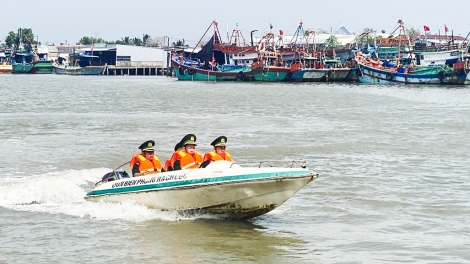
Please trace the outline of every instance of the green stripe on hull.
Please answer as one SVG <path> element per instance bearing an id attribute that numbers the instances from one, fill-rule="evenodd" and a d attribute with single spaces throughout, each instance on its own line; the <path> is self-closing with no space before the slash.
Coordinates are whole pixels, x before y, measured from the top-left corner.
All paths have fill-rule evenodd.
<path id="1" fill-rule="evenodd" d="M 183 70 L 184 74 L 181 74 L 178 67 L 173 67 L 174 71 L 178 79 L 178 80 L 189 81 L 243 81 L 239 73 L 240 71 L 245 73 L 247 75 L 249 74 L 250 68 L 239 69 L 231 71 L 225 71 L 223 72 L 229 73 L 233 73 L 232 75 L 228 76 L 222 76 L 220 75 L 221 71 L 218 72 L 214 71 L 207 71 L 207 73 L 201 73 L 194 71 L 194 73 L 190 74 L 189 74 L 187 70 Z"/>
<path id="2" fill-rule="evenodd" d="M 24 65 L 22 64 L 16 64 L 12 66 L 12 72 L 15 73 L 24 73 L 45 74 L 51 74 L 53 70 L 53 67 L 52 62 L 48 61 L 41 61 L 31 64 Z"/>
<path id="3" fill-rule="evenodd" d="M 255 81 L 266 82 L 279 82 L 285 78 L 287 74 L 287 72 L 267 72 L 265 73 L 255 73 L 254 76 Z"/>
<path id="4" fill-rule="evenodd" d="M 86 196 L 95 196 L 113 194 L 121 194 L 130 192 L 149 191 L 166 188 L 175 187 L 186 187 L 190 185 L 204 184 L 209 183 L 218 183 L 236 181 L 245 180 L 264 179 L 268 179 L 274 177 L 297 176 L 306 175 L 312 172 L 309 171 L 291 171 L 287 172 L 265 173 L 251 174 L 231 176 L 227 176 L 212 178 L 207 178 L 188 180 L 184 180 L 151 184 L 140 185 L 102 190 L 90 191 Z M 133 179 L 129 179 L 125 181 L 129 181 Z M 158 173 L 157 175 L 154 177 L 158 177 Z"/>
<path id="5" fill-rule="evenodd" d="M 33 66 L 34 65 L 27 65 L 17 64 L 12 66 L 12 72 L 15 73 L 28 73 L 32 70 Z"/>
<path id="6" fill-rule="evenodd" d="M 178 79 L 178 80 L 197 81 L 215 81 L 217 80 L 216 76 L 208 74 L 201 74 L 196 72 L 191 75 L 186 72 L 185 73 L 184 75 L 181 75 L 176 68 L 175 72 Z"/>

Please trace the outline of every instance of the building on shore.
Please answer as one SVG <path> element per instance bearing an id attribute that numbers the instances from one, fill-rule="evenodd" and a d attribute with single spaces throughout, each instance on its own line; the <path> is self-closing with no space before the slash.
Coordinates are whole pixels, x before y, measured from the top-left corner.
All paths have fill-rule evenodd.
<path id="1" fill-rule="evenodd" d="M 126 45 L 114 44 L 96 43 L 94 44 L 79 48 L 74 51 L 77 53 L 87 54 L 92 57 L 91 64 L 90 66 L 107 66 L 103 72 L 104 75 L 164 75 L 164 70 L 167 66 L 167 51 L 159 48 Z"/>

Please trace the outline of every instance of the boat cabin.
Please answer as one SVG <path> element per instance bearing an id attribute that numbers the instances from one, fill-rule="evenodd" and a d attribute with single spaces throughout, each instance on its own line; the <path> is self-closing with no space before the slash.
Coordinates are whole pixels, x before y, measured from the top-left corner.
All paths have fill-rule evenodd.
<path id="1" fill-rule="evenodd" d="M 24 65 L 29 64 L 34 62 L 34 57 L 31 53 L 23 52 L 25 51 L 21 51 L 16 53 L 15 53 L 12 60 L 12 64 L 14 65 L 18 63 Z"/>
<path id="2" fill-rule="evenodd" d="M 236 54 L 226 54 L 227 58 L 228 64 L 244 66 L 250 66 L 253 62 L 257 61 L 258 57 L 257 53 L 240 53 Z"/>
<path id="3" fill-rule="evenodd" d="M 5 52 L 4 51 L 0 51 L 0 64 L 6 64 L 8 61 L 8 57 L 7 57 Z"/>
<path id="4" fill-rule="evenodd" d="M 413 52 L 415 56 L 416 61 L 416 65 L 428 66 L 437 65 L 446 65 L 451 66 L 455 63 L 459 61 L 463 61 L 464 59 L 467 46 L 463 44 L 456 44 L 436 45 L 430 46 L 416 42 Z"/>

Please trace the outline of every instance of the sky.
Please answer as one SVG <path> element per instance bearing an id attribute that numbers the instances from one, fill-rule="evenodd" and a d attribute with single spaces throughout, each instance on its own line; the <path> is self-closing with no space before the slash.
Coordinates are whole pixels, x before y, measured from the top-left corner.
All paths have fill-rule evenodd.
<path id="1" fill-rule="evenodd" d="M 145 34 L 155 37 L 169 36 L 170 43 L 184 39 L 186 44 L 195 45 L 201 38 L 213 20 L 217 21 L 223 40 L 227 42 L 227 31 L 231 33 L 237 26 L 242 32 L 247 43 L 250 41 L 250 31 L 257 30 L 253 36 L 260 37 L 270 30 L 270 23 L 273 27 L 272 32 L 278 34 L 279 30 L 283 30 L 285 35 L 293 35 L 302 20 L 304 29 L 334 31 L 343 26 L 351 32 L 359 33 L 365 28 L 372 28 L 376 30 L 390 32 L 394 30 L 399 19 L 403 20 L 406 28 L 414 28 L 423 32 L 423 25 L 430 27 L 431 33 L 444 35 L 444 24 L 456 35 L 466 37 L 470 30 L 470 20 L 465 13 L 470 6 L 465 0 L 440 0 L 412 1 L 396 0 L 392 1 L 366 0 L 353 1 L 341 0 L 326 0 L 322 1 L 312 0 L 243 0 L 229 1 L 203 0 L 191 1 L 187 0 L 173 1 L 149 0 L 83 0 L 79 1 L 61 0 L 21 0 L 21 6 L 15 1 L 2 1 L 2 21 L 0 25 L 0 39 L 2 43 L 10 31 L 16 32 L 18 28 L 31 28 L 39 41 L 44 44 L 76 43 L 84 36 L 99 38 L 111 41 L 119 40 L 127 36 L 141 38 Z"/>

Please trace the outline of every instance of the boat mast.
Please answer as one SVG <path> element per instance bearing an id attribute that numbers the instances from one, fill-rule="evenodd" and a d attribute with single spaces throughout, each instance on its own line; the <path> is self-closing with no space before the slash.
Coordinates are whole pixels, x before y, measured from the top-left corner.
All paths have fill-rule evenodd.
<path id="1" fill-rule="evenodd" d="M 398 21 L 400 29 L 399 36 L 398 46 L 398 50 L 397 67 L 400 63 L 401 51 L 401 38 L 402 40 L 401 36 L 404 30 L 402 21 L 400 20 Z M 405 33 L 405 38 L 406 36 L 406 31 Z"/>
<path id="2" fill-rule="evenodd" d="M 201 41 L 205 36 L 209 30 L 212 26 L 217 27 L 217 22 L 214 20 L 209 26 L 203 35 L 197 43 L 191 52 L 189 56 L 190 58 L 191 56 L 196 48 L 197 48 Z M 214 32 L 215 32 L 215 28 L 214 27 Z M 217 30 L 218 32 L 218 29 Z"/>

